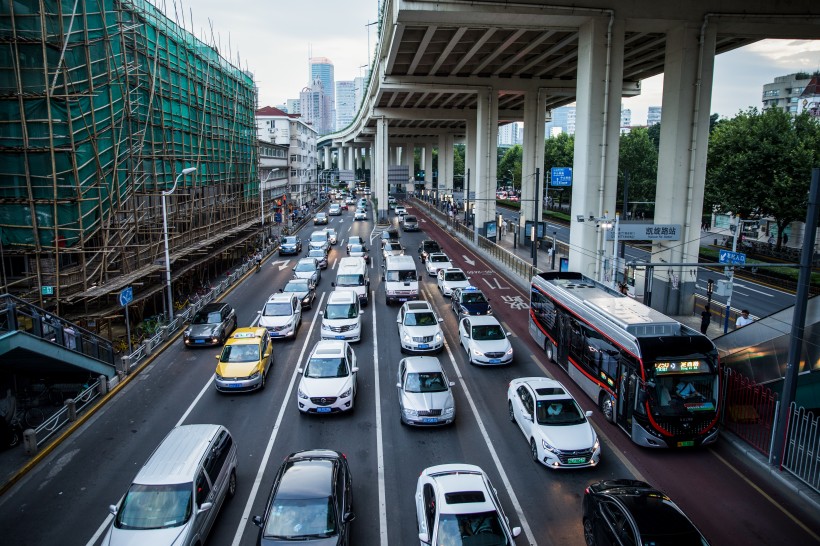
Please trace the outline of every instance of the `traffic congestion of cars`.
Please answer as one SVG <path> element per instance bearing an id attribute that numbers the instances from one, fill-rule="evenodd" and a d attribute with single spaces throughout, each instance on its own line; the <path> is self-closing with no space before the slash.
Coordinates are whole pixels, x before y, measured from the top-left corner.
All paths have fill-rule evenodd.
<path id="1" fill-rule="evenodd" d="M 452 366 L 458 348 L 477 373 L 487 373 L 491 367 L 516 365 L 511 332 L 490 304 L 489 298 L 433 239 L 402 244 L 402 232 L 394 227 L 349 235 L 346 229 L 368 205 L 359 200 L 357 210 L 335 207 L 316 226 L 332 220 L 333 227 L 315 228 L 310 234 L 284 237 L 278 256 L 296 256 L 277 265 L 293 277 L 282 285 L 269 287 L 251 324 L 240 324 L 235 309 L 227 302 L 209 304 L 196 315 L 182 337 L 184 347 L 219 346 L 212 387 L 224 397 L 265 390 L 274 369 L 291 364 L 281 357 L 281 348 L 305 338 L 289 403 L 303 416 L 288 426 L 312 428 L 331 418 L 334 427 L 345 429 L 363 393 L 373 388 L 372 381 L 363 382 L 360 375 L 374 366 L 368 355 L 356 355 L 362 341 L 373 328 L 363 308 L 371 300 L 371 268 L 382 266 L 382 280 L 372 287 L 380 308 L 396 301 L 389 313 L 395 312 L 396 332 L 379 324 L 378 337 L 407 356 L 383 364 L 395 379 L 395 412 L 406 429 L 456 429 L 457 402 L 461 416 L 465 374 Z M 163 484 L 151 482 L 157 471 L 141 470 L 128 494 L 111 507 L 110 543 L 175 544 L 173 536 L 184 537 L 184 545 L 204 542 L 222 505 L 236 493 L 237 453 L 242 451 L 225 427 L 207 429 L 207 440 L 188 440 L 181 430 L 168 435 L 178 451 L 190 450 L 190 479 L 161 488 L 161 495 L 150 501 L 147 492 Z M 263 508 L 247 521 L 258 527 L 257 544 L 362 544 L 352 539 L 357 525 L 373 525 L 372 519 L 353 512 L 354 482 L 347 456 L 332 445 L 314 446 L 291 453 L 280 465 Z M 513 545 L 523 528 L 505 513 L 513 505 L 496 490 L 486 469 L 445 453 L 445 461 L 426 461 L 414 491 L 396 491 L 397 495 L 413 497 L 416 535 L 404 537 L 401 543 L 428 545 Z M 520 377 L 504 383 L 509 418 L 525 438 L 530 458 L 549 469 L 595 468 L 601 460 L 601 444 L 589 416 L 560 382 L 544 377 Z M 645 483 L 612 480 L 589 486 L 583 499 L 583 538 L 588 545 L 618 543 L 610 520 L 631 521 L 632 544 L 637 544 L 646 516 L 627 513 L 635 504 L 617 502 L 631 487 L 651 499 L 654 491 Z M 663 515 L 691 537 L 698 531 L 674 504 Z M 390 206 L 406 220 L 417 218 L 397 202 Z M 165 444 L 145 465 L 157 465 L 157 458 L 173 450 Z M 304 335 L 302 325 L 316 319 L 318 333 Z M 378 239 L 383 247 L 374 261 L 367 252 Z M 386 290 L 390 281 L 401 286 L 391 299 Z M 615 503 L 623 513 L 615 514 L 605 503 Z M 406 275 L 406 263 L 416 268 L 413 275 Z M 422 264 L 427 274 L 417 275 Z M 414 283 L 416 292 L 404 290 Z"/>

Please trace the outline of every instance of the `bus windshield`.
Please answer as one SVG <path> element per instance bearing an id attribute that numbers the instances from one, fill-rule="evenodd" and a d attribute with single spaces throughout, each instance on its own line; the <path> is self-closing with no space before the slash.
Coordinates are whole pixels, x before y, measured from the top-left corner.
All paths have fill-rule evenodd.
<path id="1" fill-rule="evenodd" d="M 650 404 L 663 416 L 679 416 L 701 411 L 715 411 L 718 394 L 718 375 L 711 374 L 671 374 L 657 375 L 654 380 L 647 383 Z"/>

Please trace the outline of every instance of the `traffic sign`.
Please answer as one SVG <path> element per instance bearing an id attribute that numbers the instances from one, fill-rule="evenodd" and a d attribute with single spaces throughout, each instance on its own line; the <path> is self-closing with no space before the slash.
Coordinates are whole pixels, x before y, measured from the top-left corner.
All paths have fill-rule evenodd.
<path id="1" fill-rule="evenodd" d="M 53 295 L 54 293 L 54 287 L 52 286 L 41 286 L 41 295 L 48 296 Z"/>
<path id="2" fill-rule="evenodd" d="M 572 167 L 552 167 L 551 170 L 550 186 L 572 186 Z"/>
<path id="3" fill-rule="evenodd" d="M 274 216 L 274 221 L 277 223 L 281 223 L 282 221 L 282 214 L 280 213 L 275 213 Z"/>
<path id="4" fill-rule="evenodd" d="M 125 306 L 129 304 L 133 299 L 133 287 L 128 287 L 124 289 L 119 293 L 119 302 L 121 306 Z"/>
<path id="5" fill-rule="evenodd" d="M 746 261 L 746 255 L 745 253 L 729 251 L 730 250 L 719 250 L 719 263 L 724 263 L 736 265 L 745 265 Z"/>

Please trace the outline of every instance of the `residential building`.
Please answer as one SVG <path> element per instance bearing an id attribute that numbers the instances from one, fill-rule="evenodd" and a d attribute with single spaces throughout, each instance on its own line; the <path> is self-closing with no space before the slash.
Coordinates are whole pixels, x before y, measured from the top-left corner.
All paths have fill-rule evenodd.
<path id="1" fill-rule="evenodd" d="M 286 104 L 287 108 L 285 111 L 290 114 L 301 114 L 300 99 L 287 99 Z"/>
<path id="2" fill-rule="evenodd" d="M 763 111 L 773 108 L 781 108 L 795 115 L 801 111 L 804 107 L 801 96 L 806 88 L 812 81 L 812 75 L 805 72 L 799 72 L 783 76 L 775 77 L 774 82 L 763 84 L 762 101 Z M 805 107 L 808 107 L 809 102 L 807 99 Z"/>
<path id="3" fill-rule="evenodd" d="M 337 81 L 335 95 L 336 99 L 335 120 L 335 126 L 334 130 L 338 131 L 348 126 L 352 123 L 358 108 L 358 104 L 355 97 L 355 81 Z"/>
<path id="4" fill-rule="evenodd" d="M 662 106 L 649 106 L 647 114 L 647 126 L 657 125 L 661 123 Z"/>

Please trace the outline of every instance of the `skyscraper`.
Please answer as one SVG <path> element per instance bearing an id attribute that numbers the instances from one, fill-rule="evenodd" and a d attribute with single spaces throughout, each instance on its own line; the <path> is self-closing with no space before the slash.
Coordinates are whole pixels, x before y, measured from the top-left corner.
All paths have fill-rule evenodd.
<path id="1" fill-rule="evenodd" d="M 658 106 L 648 106 L 647 122 L 647 126 L 655 125 L 661 123 L 662 107 Z"/>
<path id="2" fill-rule="evenodd" d="M 340 130 L 346 127 L 352 123 L 357 111 L 357 104 L 355 98 L 355 86 L 354 81 L 338 81 L 336 84 L 335 130 Z"/>
<path id="3" fill-rule="evenodd" d="M 303 89 L 300 94 L 299 105 L 300 103 L 301 114 L 304 118 L 306 123 L 310 124 L 319 135 L 327 134 L 333 131 L 333 118 L 330 97 L 326 94 L 321 80 L 317 79 L 313 81 L 311 86 Z"/>
<path id="4" fill-rule="evenodd" d="M 335 118 L 334 109 L 335 111 L 335 80 L 334 65 L 330 59 L 323 57 L 313 57 L 309 59 L 310 69 L 310 78 L 311 86 L 317 79 L 321 82 L 325 94 L 329 99 L 330 104 L 328 132 L 332 131 Z"/>

